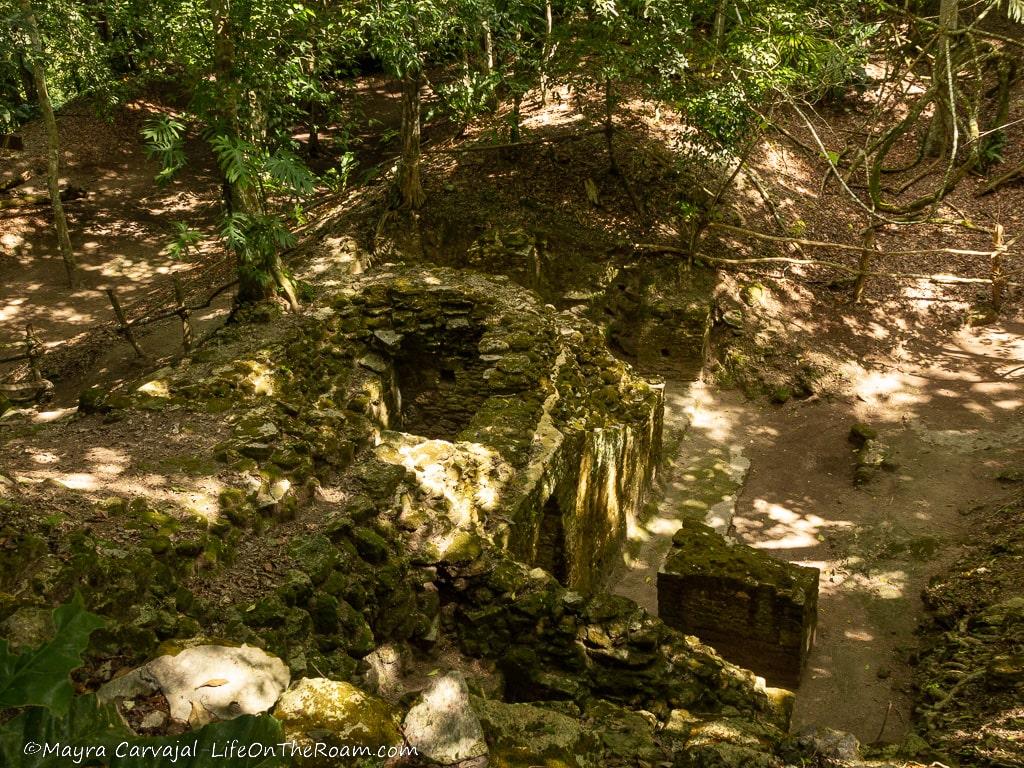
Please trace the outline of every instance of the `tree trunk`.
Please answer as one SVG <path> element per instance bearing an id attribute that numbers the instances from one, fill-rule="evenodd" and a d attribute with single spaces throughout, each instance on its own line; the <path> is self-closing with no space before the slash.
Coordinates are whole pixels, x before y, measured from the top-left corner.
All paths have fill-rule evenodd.
<path id="1" fill-rule="evenodd" d="M 546 0 L 545 5 L 545 35 L 539 81 L 541 106 L 547 106 L 548 86 L 547 68 L 553 53 L 551 38 L 553 33 L 553 13 L 551 0 Z"/>
<path id="2" fill-rule="evenodd" d="M 419 209 L 426 200 L 420 177 L 420 140 L 421 136 L 420 117 L 420 101 L 421 73 L 417 70 L 405 74 L 402 83 L 402 110 L 401 133 L 402 151 L 398 174 L 398 186 L 400 195 L 401 207 L 410 210 Z"/>
<path id="3" fill-rule="evenodd" d="M 286 274 L 279 254 L 273 246 L 265 249 L 249 242 L 236 249 L 239 288 L 236 299 L 238 304 L 257 303 L 272 298 L 279 287 L 285 295 L 292 309 L 297 310 L 298 304 L 293 282 Z M 241 131 L 238 113 L 242 90 L 235 74 L 235 56 L 234 33 L 225 0 L 208 0 L 214 28 L 213 73 L 221 92 L 221 129 L 236 139 Z M 254 186 L 223 178 L 226 210 L 228 214 L 263 215 L 263 202 Z"/>
<path id="4" fill-rule="evenodd" d="M 954 129 L 954 105 L 950 98 L 955 99 L 955 92 L 950 94 L 950 79 L 955 80 L 951 52 L 953 35 L 958 25 L 958 12 L 959 0 L 941 0 L 939 15 L 939 33 L 932 77 L 932 82 L 935 89 L 935 112 L 931 122 L 925 142 L 926 154 L 933 157 L 942 157 L 950 152 Z"/>
<path id="5" fill-rule="evenodd" d="M 609 172 L 614 175 L 619 175 L 619 168 L 614 153 L 613 139 L 614 133 L 614 124 L 613 119 L 615 103 L 611 78 L 606 78 L 604 88 L 604 100 L 605 104 L 604 125 L 604 133 L 609 163 Z"/>
<path id="6" fill-rule="evenodd" d="M 510 143 L 518 143 L 521 139 L 521 106 L 523 95 L 520 91 L 516 90 L 513 94 L 513 108 L 511 116 L 510 137 Z"/>
<path id="7" fill-rule="evenodd" d="M 17 60 L 19 75 L 25 96 L 24 103 L 32 103 L 38 100 L 32 69 L 27 62 L 23 53 L 19 52 L 17 55 Z"/>
<path id="8" fill-rule="evenodd" d="M 875 250 L 876 230 L 874 226 L 870 225 L 865 231 L 862 246 L 862 250 L 858 262 L 858 272 L 853 289 L 853 303 L 858 304 L 861 302 L 866 284 L 867 279 L 871 266 L 871 260 Z"/>
<path id="9" fill-rule="evenodd" d="M 30 64 L 36 93 L 47 136 L 47 174 L 48 188 L 53 212 L 54 226 L 62 259 L 65 267 L 69 286 L 75 288 L 79 283 L 78 267 L 72 249 L 64 210 L 60 194 L 60 154 L 58 130 L 55 117 L 49 97 L 43 61 L 45 56 L 43 44 L 36 19 L 29 0 L 19 0 L 19 5 L 23 15 L 31 46 Z"/>
<path id="10" fill-rule="evenodd" d="M 486 20 L 482 22 L 483 34 L 483 52 L 484 70 L 485 74 L 489 76 L 493 73 L 494 67 L 493 38 L 490 23 Z"/>
<path id="11" fill-rule="evenodd" d="M 495 62 L 493 36 L 489 20 L 482 21 L 482 56 L 483 72 L 488 79 L 494 74 Z M 497 89 L 492 88 L 487 98 L 486 105 L 489 111 L 493 112 L 497 111 L 499 104 Z"/>
<path id="12" fill-rule="evenodd" d="M 308 105 L 308 130 L 309 138 L 307 148 L 308 156 L 313 157 L 319 156 L 320 151 L 319 131 L 320 127 L 320 106 L 318 97 L 314 95 L 310 99 Z M 311 80 L 316 80 L 319 49 L 315 34 L 310 41 L 310 51 L 309 74 Z"/>
<path id="13" fill-rule="evenodd" d="M 726 25 L 727 0 L 718 0 L 716 7 L 712 33 L 713 45 L 716 51 L 721 51 L 723 47 Z"/>

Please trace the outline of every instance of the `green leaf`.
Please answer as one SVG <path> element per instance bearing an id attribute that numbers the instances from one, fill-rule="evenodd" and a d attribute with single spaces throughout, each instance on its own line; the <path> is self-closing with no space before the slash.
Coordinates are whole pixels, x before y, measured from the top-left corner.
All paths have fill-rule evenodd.
<path id="1" fill-rule="evenodd" d="M 233 720 L 211 724 L 197 731 L 175 736 L 138 738 L 125 727 L 113 705 L 99 705 L 93 694 L 74 698 L 66 715 L 59 716 L 44 708 L 32 707 L 0 727 L 0 763 L 7 768 L 65 768 L 69 765 L 101 765 L 111 768 L 165 768 L 171 764 L 179 768 L 213 768 L 220 765 L 235 768 L 275 768 L 288 765 L 289 761 L 276 746 L 285 741 L 279 721 L 268 715 L 239 717 Z M 246 746 L 255 754 L 243 756 L 226 753 L 232 743 Z"/>
<path id="2" fill-rule="evenodd" d="M 291 764 L 277 746 L 285 741 L 280 721 L 269 715 L 239 717 L 232 720 L 210 724 L 195 732 L 174 736 L 131 740 L 131 744 L 121 750 L 128 753 L 121 757 L 113 754 L 109 764 L 110 768 L 165 768 L 172 764 L 177 768 L 211 768 L 229 766 L 233 768 L 275 768 Z M 243 756 L 227 754 L 227 750 L 232 743 L 243 746 L 255 753 Z M 177 760 L 171 763 L 176 754 Z"/>
<path id="3" fill-rule="evenodd" d="M 10 653 L 7 641 L 0 639 L 0 707 L 46 706 L 61 714 L 67 713 L 73 693 L 69 678 L 70 672 L 82 665 L 81 654 L 87 646 L 90 634 L 105 624 L 102 618 L 85 610 L 81 594 L 76 593 L 70 602 L 55 609 L 53 613 L 55 632 L 53 639 L 34 650 L 17 655 Z"/>
<path id="4" fill-rule="evenodd" d="M 94 747 L 94 754 L 102 749 L 106 755 L 112 754 L 118 743 L 133 737 L 121 720 L 113 705 L 100 706 L 93 695 L 74 697 L 65 715 L 58 715 L 46 708 L 31 707 L 0 727 L 0 764 L 12 768 L 55 768 L 72 764 L 72 759 L 59 753 L 46 752 L 55 745 L 66 745 L 70 747 Z M 98 764 L 83 758 L 78 764 L 85 765 Z"/>
<path id="5" fill-rule="evenodd" d="M 246 142 L 223 135 L 212 138 L 211 144 L 219 165 L 225 177 L 229 183 L 240 183 L 246 186 L 251 178 L 250 165 L 247 153 L 255 149 Z"/>
<path id="6" fill-rule="evenodd" d="M 278 150 L 266 160 L 266 169 L 271 178 L 298 196 L 307 196 L 312 192 L 315 186 L 315 178 L 311 171 L 294 155 L 283 150 Z"/>

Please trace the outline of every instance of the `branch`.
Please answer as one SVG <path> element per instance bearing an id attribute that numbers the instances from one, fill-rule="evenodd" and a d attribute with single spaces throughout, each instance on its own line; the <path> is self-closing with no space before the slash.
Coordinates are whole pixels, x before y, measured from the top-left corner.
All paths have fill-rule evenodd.
<path id="1" fill-rule="evenodd" d="M 148 316 L 143 316 L 127 323 L 127 327 L 137 327 L 146 325 L 177 316 L 182 309 L 189 312 L 195 311 L 209 307 L 217 296 L 232 287 L 238 284 L 238 278 L 228 283 L 217 288 L 206 300 L 203 304 L 180 307 L 175 307 L 174 309 Z"/>
<path id="2" fill-rule="evenodd" d="M 794 243 L 802 246 L 832 249 L 859 253 L 863 250 L 861 246 L 803 239 L 785 236 L 774 236 L 743 228 L 719 223 L 710 223 L 707 227 L 723 230 L 734 234 L 752 237 L 756 239 L 774 242 L 789 243 Z M 968 256 L 992 256 L 993 250 L 983 251 L 966 249 L 937 248 L 931 249 L 896 250 L 882 251 L 888 255 L 901 256 L 935 254 L 961 255 Z"/>
<path id="3" fill-rule="evenodd" d="M 994 179 L 987 184 L 976 194 L 976 197 L 981 197 L 996 191 L 1001 187 L 1016 180 L 1018 178 L 1024 176 L 1024 163 L 1005 173 Z"/>
<path id="4" fill-rule="evenodd" d="M 461 147 L 438 148 L 432 151 L 443 153 L 461 153 L 481 151 L 493 151 L 527 146 L 531 146 L 577 140 L 593 135 L 603 133 L 607 130 L 603 127 L 591 129 L 583 132 L 559 137 L 545 138 L 500 144 L 479 144 Z"/>
<path id="5" fill-rule="evenodd" d="M 766 257 L 735 259 L 698 255 L 697 259 L 715 264 L 738 265 L 781 263 L 795 265 L 831 267 L 852 275 L 862 274 L 866 277 L 885 277 L 927 280 L 931 282 L 942 283 L 991 284 L 992 280 L 988 278 L 974 278 L 951 275 L 897 272 L 869 271 L 863 273 L 856 268 L 837 262 L 826 260 L 803 259 L 787 257 Z M 659 253 L 669 253 L 688 256 L 686 249 L 665 245 L 639 243 L 632 246 L 637 250 Z M 1003 281 L 1004 285 L 1017 284 Z"/>

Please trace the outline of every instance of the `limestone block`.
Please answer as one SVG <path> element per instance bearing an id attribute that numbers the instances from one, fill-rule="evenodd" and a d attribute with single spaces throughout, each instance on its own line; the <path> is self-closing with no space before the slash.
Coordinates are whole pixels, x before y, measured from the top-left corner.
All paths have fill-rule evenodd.
<path id="1" fill-rule="evenodd" d="M 465 679 L 460 672 L 451 672 L 435 679 L 409 711 L 404 721 L 403 728 L 407 740 L 419 755 L 442 765 L 450 765 L 486 755 L 488 751 L 480 721 L 470 704 L 470 693 Z"/>
<path id="2" fill-rule="evenodd" d="M 257 648 L 246 645 L 235 647 L 215 645 L 198 645 L 174 654 L 160 656 L 147 664 L 109 682 L 98 691 L 100 702 L 112 702 L 119 699 L 132 699 L 158 691 L 168 700 L 171 719 L 197 727 L 215 720 L 226 720 L 245 714 L 259 714 L 271 708 L 289 683 L 288 667 L 279 659 Z"/>

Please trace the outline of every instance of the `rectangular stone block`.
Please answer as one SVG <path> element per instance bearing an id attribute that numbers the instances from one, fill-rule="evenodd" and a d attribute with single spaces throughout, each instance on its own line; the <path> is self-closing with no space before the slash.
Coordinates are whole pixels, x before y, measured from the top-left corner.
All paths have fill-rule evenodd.
<path id="1" fill-rule="evenodd" d="M 798 686 L 807 655 L 812 645 L 816 620 L 819 570 L 778 560 L 758 550 L 722 536 L 699 521 L 687 521 L 674 537 L 672 549 L 658 577 L 659 616 L 668 625 L 695 636 L 713 647 L 727 660 L 752 670 L 773 685 L 794 688 Z"/>

